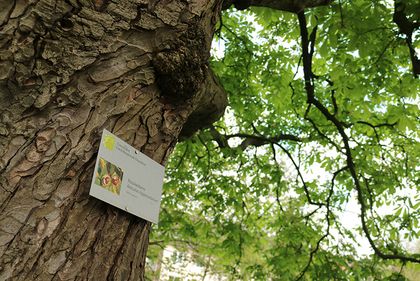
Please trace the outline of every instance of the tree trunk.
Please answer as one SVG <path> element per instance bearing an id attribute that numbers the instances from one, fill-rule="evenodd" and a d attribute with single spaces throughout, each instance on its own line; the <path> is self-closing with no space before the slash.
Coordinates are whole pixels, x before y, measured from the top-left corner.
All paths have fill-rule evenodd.
<path id="1" fill-rule="evenodd" d="M 187 135 L 219 118 L 226 105 L 226 97 L 208 67 L 209 51 L 215 23 L 220 13 L 221 1 L 141 0 L 63 0 L 14 0 L 0 0 L 0 105 L 2 112 L 0 121 L 0 280 L 143 280 L 150 223 L 88 196 L 93 169 L 102 129 L 106 128 L 158 162 L 164 164 L 181 133 Z"/>

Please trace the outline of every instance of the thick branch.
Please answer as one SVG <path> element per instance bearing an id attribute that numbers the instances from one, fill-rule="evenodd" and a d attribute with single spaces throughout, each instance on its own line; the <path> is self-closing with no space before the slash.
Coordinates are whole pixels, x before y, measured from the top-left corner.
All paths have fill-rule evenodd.
<path id="1" fill-rule="evenodd" d="M 202 88 L 197 103 L 195 101 L 196 107 L 192 114 L 188 118 L 187 122 L 183 128 L 180 135 L 184 138 L 189 137 L 199 130 L 208 127 L 223 116 L 227 103 L 227 94 L 218 79 L 210 68 L 208 68 L 204 84 Z"/>
<path id="2" fill-rule="evenodd" d="M 413 45 L 412 38 L 413 33 L 420 27 L 420 22 L 411 22 L 407 16 L 405 12 L 405 5 L 402 0 L 395 0 L 394 5 L 394 10 L 393 21 L 397 24 L 400 33 L 405 35 L 405 40 L 409 49 L 411 62 L 412 62 L 412 67 L 413 75 L 417 77 L 420 75 L 420 60 L 417 56 L 415 48 Z"/>
<path id="3" fill-rule="evenodd" d="M 223 9 L 227 9 L 233 4 L 237 10 L 243 10 L 251 6 L 265 7 L 268 8 L 296 13 L 301 11 L 306 8 L 310 8 L 320 6 L 324 6 L 329 4 L 334 0 L 274 0 L 226 0 L 223 5 Z"/>
<path id="4" fill-rule="evenodd" d="M 281 141 L 284 140 L 299 142 L 303 141 L 302 139 L 296 136 L 289 134 L 280 134 L 276 136 L 272 137 L 265 137 L 261 135 L 254 135 L 241 133 L 226 135 L 222 134 L 213 127 L 212 126 L 211 131 L 213 138 L 218 144 L 220 148 L 230 147 L 227 141 L 232 138 L 242 138 L 243 140 L 239 146 L 243 151 L 249 146 L 253 146 L 258 147 L 267 144 L 276 144 Z"/>

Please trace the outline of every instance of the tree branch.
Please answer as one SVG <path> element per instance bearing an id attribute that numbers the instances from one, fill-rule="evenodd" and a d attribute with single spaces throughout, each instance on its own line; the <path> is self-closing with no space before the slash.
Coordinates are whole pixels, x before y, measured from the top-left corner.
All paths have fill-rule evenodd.
<path id="1" fill-rule="evenodd" d="M 243 140 L 239 146 L 243 151 L 249 146 L 253 146 L 258 147 L 267 144 L 275 144 L 280 141 L 287 140 L 291 141 L 300 142 L 304 141 L 303 139 L 293 135 L 289 134 L 280 134 L 276 136 L 272 137 L 265 137 L 261 135 L 254 135 L 242 133 L 231 134 L 227 135 L 222 134 L 213 127 L 211 126 L 210 131 L 213 137 L 213 140 L 215 140 L 221 148 L 230 147 L 227 141 L 232 138 L 242 138 Z"/>
<path id="2" fill-rule="evenodd" d="M 412 62 L 412 71 L 414 76 L 417 77 L 420 75 L 420 60 L 417 56 L 416 51 L 413 45 L 412 38 L 413 33 L 420 27 L 420 22 L 411 22 L 408 18 L 405 12 L 406 4 L 401 0 L 394 0 L 394 9 L 393 20 L 397 25 L 399 29 L 400 34 L 405 34 L 405 40 L 409 49 L 411 62 Z"/>
<path id="3" fill-rule="evenodd" d="M 325 218 L 327 222 L 327 226 L 326 233 L 322 236 L 319 239 L 316 244 L 315 248 L 310 252 L 310 256 L 308 262 L 304 268 L 296 279 L 296 281 L 301 280 L 312 262 L 314 256 L 319 249 L 321 243 L 329 234 L 331 224 L 330 221 L 330 216 L 331 212 L 330 207 L 330 202 L 332 195 L 334 191 L 335 180 L 339 173 L 340 173 L 344 171 L 348 168 L 347 166 L 335 171 L 331 180 L 331 186 L 330 188 L 326 206 L 327 212 Z"/>
<path id="4" fill-rule="evenodd" d="M 281 204 L 280 199 L 280 192 L 279 188 L 281 183 L 281 181 L 279 178 L 278 184 L 275 191 L 276 195 L 276 199 L 277 205 L 278 205 L 281 212 L 284 212 L 284 210 Z M 270 144 L 271 149 L 273 154 L 273 159 L 276 164 L 277 170 L 280 174 L 281 170 L 279 164 L 277 161 L 275 148 L 273 144 Z"/>
<path id="5" fill-rule="evenodd" d="M 227 9 L 233 4 L 237 10 L 243 10 L 249 8 L 250 6 L 254 6 L 263 7 L 284 11 L 296 13 L 301 11 L 306 8 L 311 8 L 319 6 L 324 6 L 329 4 L 334 0 L 225 0 L 223 4 L 223 9 Z"/>
<path id="6" fill-rule="evenodd" d="M 349 137 L 345 132 L 345 128 L 342 122 L 329 112 L 327 108 L 319 101 L 315 97 L 313 80 L 314 78 L 312 72 L 312 60 L 309 51 L 309 45 L 308 32 L 306 24 L 306 17 L 304 11 L 297 13 L 301 34 L 301 39 L 305 85 L 305 89 L 307 94 L 307 99 L 308 103 L 314 105 L 324 116 L 327 120 L 333 123 L 341 137 L 344 146 L 346 157 L 347 166 L 350 172 L 357 194 L 357 198 L 360 206 L 361 216 L 360 214 L 362 229 L 376 255 L 384 259 L 397 260 L 404 262 L 410 261 L 411 262 L 420 263 L 420 259 L 415 257 L 400 255 L 402 254 L 386 254 L 379 249 L 374 242 L 367 225 L 366 218 L 366 205 L 363 192 L 356 170 L 356 166 L 353 158 L 352 151 L 349 144 Z"/>
<path id="7" fill-rule="evenodd" d="M 299 167 L 296 162 L 295 162 L 293 157 L 288 150 L 281 145 L 279 144 L 275 144 L 278 146 L 284 151 L 293 164 L 300 179 L 302 183 L 305 195 L 309 204 L 317 206 L 325 206 L 325 204 L 321 202 L 314 202 L 311 198 L 308 186 L 307 185 L 305 180 L 304 179 Z"/>
<path id="8" fill-rule="evenodd" d="M 227 103 L 227 94 L 220 82 L 218 78 L 213 72 L 211 68 L 207 68 L 204 83 L 197 96 L 197 102 L 194 103 L 195 105 L 194 111 L 190 115 L 180 134 L 180 138 L 183 139 L 191 137 L 196 131 L 208 127 L 223 116 Z"/>

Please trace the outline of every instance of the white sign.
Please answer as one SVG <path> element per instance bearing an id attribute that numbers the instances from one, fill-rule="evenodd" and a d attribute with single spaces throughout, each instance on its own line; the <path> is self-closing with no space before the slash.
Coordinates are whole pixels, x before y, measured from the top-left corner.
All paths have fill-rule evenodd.
<path id="1" fill-rule="evenodd" d="M 102 136 L 97 159 L 91 185 L 90 195 L 135 215 L 157 224 L 158 221 L 164 173 L 164 167 L 131 146 L 108 131 L 104 130 Z"/>

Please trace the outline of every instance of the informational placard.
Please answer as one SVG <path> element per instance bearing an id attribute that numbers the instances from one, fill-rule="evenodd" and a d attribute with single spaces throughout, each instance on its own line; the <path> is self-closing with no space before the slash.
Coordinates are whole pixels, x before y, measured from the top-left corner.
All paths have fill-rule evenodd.
<path id="1" fill-rule="evenodd" d="M 125 142 L 108 131 L 104 130 L 102 136 L 97 159 L 91 185 L 90 195 L 128 212 L 152 222 L 157 223 L 158 221 L 164 173 L 164 167 Z"/>

